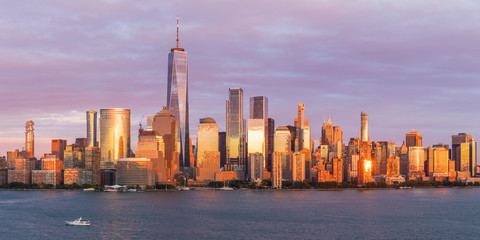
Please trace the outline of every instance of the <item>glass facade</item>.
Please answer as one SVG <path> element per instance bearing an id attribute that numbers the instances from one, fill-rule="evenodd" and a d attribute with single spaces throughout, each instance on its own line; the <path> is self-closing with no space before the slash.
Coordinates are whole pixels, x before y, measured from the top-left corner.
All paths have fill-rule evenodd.
<path id="1" fill-rule="evenodd" d="M 264 96 L 256 96 L 250 98 L 250 119 L 263 119 L 268 118 L 268 98 Z"/>
<path id="2" fill-rule="evenodd" d="M 197 153 L 198 155 L 197 162 L 200 166 L 203 160 L 202 153 L 211 151 L 218 152 L 219 146 L 218 142 L 219 139 L 218 134 L 219 130 L 218 126 L 214 120 L 210 118 L 204 118 L 200 120 L 200 125 L 198 126 L 197 147 Z"/>
<path id="3" fill-rule="evenodd" d="M 99 144 L 101 149 L 101 160 L 104 161 L 113 160 L 117 160 L 121 158 L 125 158 L 129 156 L 130 148 L 130 109 L 101 109 L 100 112 L 99 126 L 100 140 Z"/>
<path id="4" fill-rule="evenodd" d="M 172 112 L 176 119 L 178 128 L 177 143 L 179 145 L 180 153 L 180 168 L 189 167 L 190 165 L 190 161 L 189 115 L 188 92 L 188 61 L 187 52 L 181 48 L 173 48 L 168 56 L 168 81 L 167 104 L 167 108 Z"/>
<path id="5" fill-rule="evenodd" d="M 239 88 L 229 88 L 229 100 L 226 101 L 226 151 L 227 159 L 226 170 L 234 170 L 238 168 L 245 170 L 245 121 L 243 117 L 243 89 Z"/>
<path id="6" fill-rule="evenodd" d="M 95 147 L 97 144 L 97 112 L 93 110 L 91 110 L 86 112 L 87 128 L 87 147 Z"/>

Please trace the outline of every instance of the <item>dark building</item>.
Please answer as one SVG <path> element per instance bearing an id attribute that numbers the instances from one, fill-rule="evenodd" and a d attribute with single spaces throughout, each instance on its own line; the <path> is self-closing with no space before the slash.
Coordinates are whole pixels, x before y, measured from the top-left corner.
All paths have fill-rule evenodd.
<path id="1" fill-rule="evenodd" d="M 220 161 L 220 167 L 224 167 L 226 163 L 226 132 L 219 132 L 219 143 Z"/>
<path id="2" fill-rule="evenodd" d="M 266 169 L 270 172 L 272 172 L 273 161 L 274 143 L 275 123 L 274 119 L 270 118 L 267 118 L 266 137 L 267 137 L 266 142 L 267 146 L 266 151 L 267 156 L 266 161 Z"/>

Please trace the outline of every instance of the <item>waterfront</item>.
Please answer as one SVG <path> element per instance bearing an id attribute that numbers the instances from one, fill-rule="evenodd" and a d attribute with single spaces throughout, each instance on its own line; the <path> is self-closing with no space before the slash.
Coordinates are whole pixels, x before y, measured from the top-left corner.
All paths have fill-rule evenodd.
<path id="1" fill-rule="evenodd" d="M 0 239 L 171 239 L 245 239 L 249 238 L 272 239 L 383 239 L 477 239 L 480 228 L 476 222 L 479 216 L 478 201 L 480 194 L 480 189 L 443 188 L 436 189 L 381 190 L 305 191 L 233 191 L 229 192 L 211 191 L 123 193 L 114 193 L 71 191 L 0 191 Z M 92 221 L 91 227 L 74 227 L 65 225 L 64 220 L 72 220 L 81 216 Z"/>

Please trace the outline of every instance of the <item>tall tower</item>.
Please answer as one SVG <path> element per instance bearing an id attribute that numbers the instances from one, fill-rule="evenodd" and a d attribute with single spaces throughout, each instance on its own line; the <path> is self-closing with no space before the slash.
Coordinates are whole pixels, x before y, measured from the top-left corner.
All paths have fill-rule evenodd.
<path id="1" fill-rule="evenodd" d="M 368 115 L 366 113 L 362 112 L 361 113 L 361 142 L 369 142 L 368 129 Z"/>
<path id="2" fill-rule="evenodd" d="M 180 151 L 180 168 L 183 172 L 184 167 L 190 167 L 190 154 L 189 121 L 188 85 L 188 58 L 186 50 L 179 47 L 179 39 L 178 35 L 179 31 L 178 18 L 177 16 L 177 33 L 176 48 L 172 48 L 170 53 L 168 55 L 168 78 L 167 107 L 174 115 L 176 119 L 178 128 L 177 144 Z"/>
<path id="3" fill-rule="evenodd" d="M 87 147 L 96 147 L 97 145 L 97 112 L 93 110 L 91 110 L 86 112 L 87 130 Z"/>
<path id="4" fill-rule="evenodd" d="M 100 139 L 99 143 L 101 151 L 101 161 L 116 160 L 120 158 L 125 158 L 129 157 L 130 149 L 130 109 L 125 109 L 115 108 L 113 109 L 100 109 L 100 115 L 99 124 L 100 126 L 99 131 Z"/>
<path id="5" fill-rule="evenodd" d="M 264 119 L 268 118 L 268 98 L 264 96 L 256 96 L 250 98 L 250 119 Z"/>
<path id="6" fill-rule="evenodd" d="M 34 123 L 32 120 L 28 120 L 26 123 L 25 128 L 26 129 L 25 136 L 25 150 L 27 154 L 28 157 L 34 157 L 34 130 L 33 125 L 34 127 Z"/>
<path id="7" fill-rule="evenodd" d="M 235 170 L 235 168 L 239 168 L 245 171 L 245 121 L 243 117 L 243 89 L 239 88 L 229 88 L 229 100 L 226 101 L 226 153 L 227 157 L 226 170 Z"/>

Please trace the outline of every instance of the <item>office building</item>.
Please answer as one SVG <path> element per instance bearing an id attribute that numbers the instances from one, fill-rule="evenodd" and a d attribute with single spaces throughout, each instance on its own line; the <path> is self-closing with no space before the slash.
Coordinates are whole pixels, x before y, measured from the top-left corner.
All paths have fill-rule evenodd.
<path id="1" fill-rule="evenodd" d="M 99 131 L 100 139 L 99 144 L 101 152 L 101 161 L 110 161 L 128 157 L 130 152 L 130 109 L 125 109 L 115 108 L 113 109 L 101 109 L 100 112 L 99 127 L 100 125 Z"/>
<path id="2" fill-rule="evenodd" d="M 130 185 L 151 186 L 155 185 L 155 175 L 153 171 L 153 165 L 150 159 L 146 158 L 123 158 L 118 160 L 117 165 L 116 179 L 116 183 L 120 185 Z"/>
<path id="3" fill-rule="evenodd" d="M 63 161 L 64 159 L 64 152 L 66 148 L 67 144 L 67 141 L 62 139 L 52 139 L 51 142 L 51 153 L 57 156 L 58 156 L 59 159 Z"/>
<path id="4" fill-rule="evenodd" d="M 367 142 L 371 141 L 369 140 L 368 123 L 368 115 L 366 113 L 362 112 L 361 113 L 361 142 Z"/>
<path id="5" fill-rule="evenodd" d="M 180 161 L 180 167 L 181 171 L 188 170 L 183 168 L 190 168 L 190 148 L 189 125 L 189 112 L 188 89 L 188 55 L 184 48 L 179 48 L 178 25 L 178 17 L 177 19 L 177 43 L 176 48 L 172 48 L 170 53 L 168 55 L 168 81 L 167 104 L 167 108 L 175 117 L 177 124 L 177 144 L 179 145 Z"/>
<path id="6" fill-rule="evenodd" d="M 87 134 L 87 147 L 96 147 L 97 145 L 97 112 L 93 110 L 86 111 Z"/>
<path id="7" fill-rule="evenodd" d="M 422 145 L 422 134 L 414 130 L 410 131 L 412 132 L 406 133 L 406 146 L 407 148 L 412 147 L 421 147 Z"/>
<path id="8" fill-rule="evenodd" d="M 239 88 L 229 88 L 229 100 L 226 101 L 226 153 L 227 157 L 226 170 L 231 171 L 245 171 L 245 164 L 246 146 L 245 139 L 246 141 L 245 126 L 245 121 L 243 117 L 243 89 Z"/>
<path id="9" fill-rule="evenodd" d="M 25 136 L 25 145 L 26 157 L 34 157 L 34 130 L 33 125 L 34 127 L 34 123 L 32 120 L 28 120 L 26 123 L 25 128 L 26 129 Z"/>
<path id="10" fill-rule="evenodd" d="M 196 178 L 199 181 L 216 181 L 220 180 L 220 152 L 218 151 L 219 147 L 219 129 L 214 119 L 210 118 L 202 118 L 198 127 L 197 140 L 197 155 Z"/>

